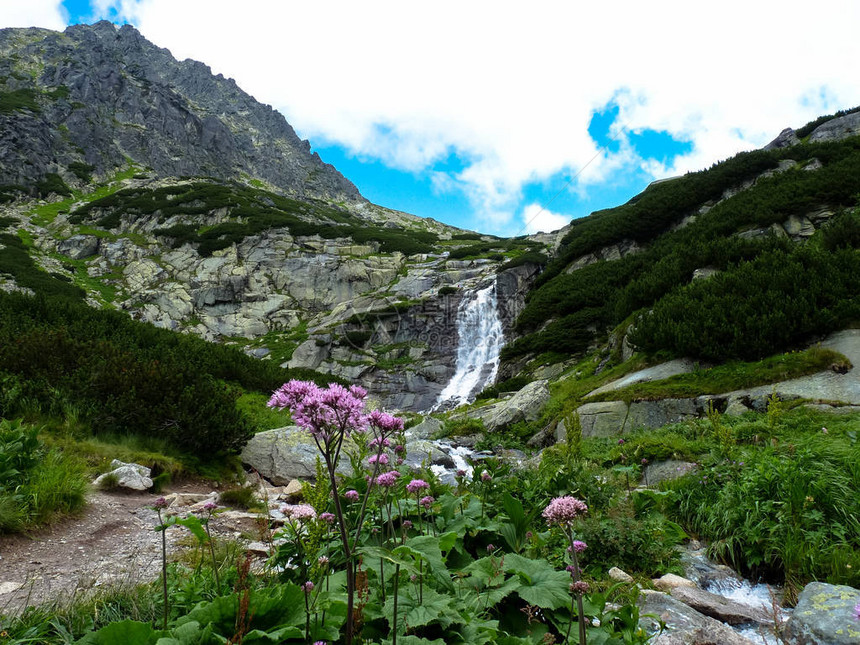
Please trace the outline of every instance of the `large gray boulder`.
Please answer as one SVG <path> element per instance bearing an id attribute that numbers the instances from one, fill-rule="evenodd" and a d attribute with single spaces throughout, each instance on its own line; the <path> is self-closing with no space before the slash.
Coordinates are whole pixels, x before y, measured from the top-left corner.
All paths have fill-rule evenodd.
<path id="1" fill-rule="evenodd" d="M 855 645 L 860 642 L 860 622 L 854 609 L 860 601 L 860 590 L 848 586 L 811 582 L 801 592 L 797 605 L 786 625 L 783 636 L 787 645 Z"/>
<path id="2" fill-rule="evenodd" d="M 126 488 L 131 490 L 142 491 L 147 490 L 153 486 L 153 482 L 151 478 L 151 470 L 147 467 L 133 463 L 127 463 L 114 459 L 111 463 L 111 471 L 101 475 L 94 480 L 93 484 L 97 487 L 102 486 L 107 478 L 112 477 L 116 477 L 116 485 L 121 488 Z"/>
<path id="3" fill-rule="evenodd" d="M 666 626 L 663 632 L 653 640 L 649 641 L 649 645 L 753 645 L 752 641 L 739 635 L 730 627 L 697 611 L 665 593 L 648 590 L 642 590 L 638 601 L 640 612 L 640 626 L 650 633 L 656 633 L 659 629 L 658 619 L 663 621 Z"/>
<path id="4" fill-rule="evenodd" d="M 521 421 L 536 421 L 540 416 L 541 410 L 550 397 L 547 381 L 541 380 L 530 383 L 500 405 L 489 419 L 485 421 L 487 430 L 491 432 L 502 429 Z"/>
<path id="5" fill-rule="evenodd" d="M 91 235 L 75 235 L 58 243 L 57 248 L 58 252 L 68 256 L 73 259 L 81 259 L 93 256 L 98 252 L 100 241 L 98 237 Z"/>
<path id="6" fill-rule="evenodd" d="M 622 401 L 605 401 L 607 402 L 588 403 L 581 406 L 577 409 L 582 430 L 582 437 L 604 437 L 618 435 L 623 432 L 628 414 L 628 405 Z"/>
<path id="7" fill-rule="evenodd" d="M 678 586 L 671 590 L 671 596 L 701 613 L 731 625 L 738 625 L 747 623 L 770 624 L 774 622 L 773 617 L 760 609 L 742 604 L 738 602 L 696 587 L 684 586 Z"/>
<path id="8" fill-rule="evenodd" d="M 313 479 L 316 475 L 316 462 L 319 452 L 313 438 L 305 431 L 295 425 L 258 433 L 246 444 L 240 456 L 243 464 L 254 470 L 272 483 L 279 486 L 288 484 L 294 479 Z M 346 473 L 348 466 L 348 458 L 341 458 L 341 470 Z"/>
<path id="9" fill-rule="evenodd" d="M 699 411 L 694 399 L 664 399 L 656 401 L 637 401 L 630 404 L 627 416 L 624 425 L 624 432 L 630 432 L 639 428 L 657 428 L 670 423 L 677 423 L 686 419 L 698 417 Z"/>

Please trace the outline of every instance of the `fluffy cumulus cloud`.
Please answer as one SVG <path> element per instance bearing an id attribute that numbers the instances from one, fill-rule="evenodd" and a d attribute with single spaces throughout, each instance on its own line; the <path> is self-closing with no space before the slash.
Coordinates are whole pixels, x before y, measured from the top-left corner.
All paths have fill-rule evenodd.
<path id="1" fill-rule="evenodd" d="M 16 28 L 39 27 L 57 30 L 65 28 L 67 17 L 61 6 L 60 0 L 0 0 L 0 28 L 14 27 Z"/>
<path id="2" fill-rule="evenodd" d="M 535 203 L 531 203 L 524 208 L 522 213 L 523 229 L 525 233 L 551 232 L 559 229 L 567 225 L 570 221 L 570 217 L 552 212 L 546 209 L 539 204 Z"/>
<path id="3" fill-rule="evenodd" d="M 351 154 L 384 162 L 394 168 L 429 175 L 436 190 L 463 192 L 484 221 L 499 227 L 515 225 L 527 202 L 526 187 L 544 185 L 548 193 L 567 183 L 572 195 L 585 195 L 611 180 L 618 168 L 635 168 L 654 178 L 705 167 L 738 151 L 763 145 L 787 125 L 797 126 L 818 115 L 860 103 L 855 67 L 860 55 L 860 40 L 856 36 L 860 5 L 853 0 L 821 0 L 813 6 L 797 0 L 727 1 L 705 4 L 676 0 L 596 2 L 479 0 L 465 1 L 339 0 L 308 2 L 275 0 L 93 0 L 98 14 L 135 23 L 144 35 L 179 58 L 192 57 L 233 78 L 253 96 L 280 109 L 302 135 L 318 145 L 340 144 Z M 657 131 L 691 144 L 682 154 L 654 160 L 630 144 L 632 134 Z M 619 111 L 610 131 L 620 144 L 605 151 L 587 132 L 593 115 L 612 103 Z M 454 155 L 462 162 L 453 171 L 442 162 Z"/>

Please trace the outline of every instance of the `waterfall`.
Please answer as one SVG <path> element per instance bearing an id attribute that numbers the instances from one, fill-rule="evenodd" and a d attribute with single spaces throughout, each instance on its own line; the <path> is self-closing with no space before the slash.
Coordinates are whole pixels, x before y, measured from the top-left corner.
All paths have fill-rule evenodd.
<path id="1" fill-rule="evenodd" d="M 456 322 L 458 337 L 455 372 L 450 381 L 440 394 L 434 409 L 453 407 L 470 402 L 477 393 L 494 382 L 498 371 L 500 351 L 504 343 L 503 327 L 498 313 L 495 281 L 491 285 L 476 292 L 472 298 L 464 298 L 458 309 Z"/>

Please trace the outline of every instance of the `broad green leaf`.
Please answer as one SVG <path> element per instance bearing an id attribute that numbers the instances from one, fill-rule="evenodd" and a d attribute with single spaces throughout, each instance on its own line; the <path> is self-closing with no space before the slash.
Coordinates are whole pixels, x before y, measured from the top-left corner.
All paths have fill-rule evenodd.
<path id="1" fill-rule="evenodd" d="M 304 631 L 294 626 L 288 626 L 270 631 L 265 631 L 257 629 L 249 631 L 242 639 L 243 645 L 258 645 L 283 643 L 284 641 L 292 639 L 304 639 Z"/>
<path id="2" fill-rule="evenodd" d="M 155 630 L 148 624 L 130 620 L 126 620 L 109 624 L 95 632 L 86 635 L 78 641 L 76 645 L 154 645 L 163 633 Z"/>
<path id="3" fill-rule="evenodd" d="M 189 530 L 198 540 L 202 544 L 208 542 L 208 536 L 199 517 L 190 514 L 188 517 L 174 520 L 176 524 L 183 526 Z"/>
<path id="4" fill-rule="evenodd" d="M 435 579 L 448 590 L 453 589 L 450 573 L 445 565 L 439 543 L 440 539 L 433 536 L 417 536 L 407 540 L 406 544 L 395 548 L 393 552 L 397 555 L 412 555 L 423 559 L 428 564 Z"/>
<path id="5" fill-rule="evenodd" d="M 566 572 L 556 570 L 551 564 L 544 560 L 533 560 L 514 554 L 506 554 L 504 558 L 504 570 L 519 575 L 522 583 L 517 590 L 518 595 L 528 603 L 546 609 L 556 609 L 570 603 L 569 585 L 571 576 Z"/>

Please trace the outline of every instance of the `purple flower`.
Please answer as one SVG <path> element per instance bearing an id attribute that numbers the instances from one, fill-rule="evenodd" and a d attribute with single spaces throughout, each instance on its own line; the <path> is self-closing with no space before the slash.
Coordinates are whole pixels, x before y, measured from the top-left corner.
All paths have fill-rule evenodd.
<path id="1" fill-rule="evenodd" d="M 486 549 L 489 554 L 491 554 L 495 551 L 497 547 L 496 546 L 492 544 L 488 544 L 486 548 Z"/>
<path id="2" fill-rule="evenodd" d="M 855 618 L 856 619 L 860 620 L 860 602 L 859 602 L 854 606 Z"/>
<path id="3" fill-rule="evenodd" d="M 578 540 L 574 540 L 572 544 L 573 549 L 578 553 L 582 553 L 587 549 L 587 545 L 585 542 Z"/>
<path id="4" fill-rule="evenodd" d="M 407 530 L 413 527 L 413 523 L 409 520 L 404 520 L 401 525 L 404 530 Z"/>
<path id="5" fill-rule="evenodd" d="M 583 594 L 589 592 L 589 586 L 587 582 L 580 580 L 570 584 L 570 590 L 574 593 L 579 594 Z"/>
<path id="6" fill-rule="evenodd" d="M 301 585 L 301 589 L 307 594 L 310 594 L 313 590 L 315 586 L 313 582 L 309 581 L 306 581 L 305 583 Z"/>
<path id="7" fill-rule="evenodd" d="M 317 516 L 315 509 L 308 504 L 300 504 L 294 505 L 284 504 L 280 506 L 280 511 L 288 518 L 292 520 L 303 521 L 312 520 L 316 518 Z"/>
<path id="8" fill-rule="evenodd" d="M 379 465 L 383 465 L 387 466 L 389 463 L 389 459 L 386 454 L 382 453 L 383 454 L 373 455 L 369 457 L 367 461 L 369 465 L 374 465 L 378 463 Z"/>
<path id="9" fill-rule="evenodd" d="M 483 482 L 487 482 L 491 480 L 492 478 L 491 474 L 486 470 L 484 470 L 480 473 L 480 477 Z"/>
<path id="10" fill-rule="evenodd" d="M 313 645 L 327 645 L 327 642 L 325 641 L 315 641 Z"/>
<path id="11" fill-rule="evenodd" d="M 368 448 L 376 448 L 380 446 L 386 447 L 390 447 L 391 443 L 389 439 L 380 437 L 376 437 L 368 443 Z"/>
<path id="12" fill-rule="evenodd" d="M 366 394 L 363 389 L 355 387 L 348 389 L 338 384 L 331 384 L 325 388 L 321 388 L 312 382 L 291 380 L 273 393 L 268 403 L 269 407 L 282 409 L 289 408 L 295 423 L 323 442 L 328 442 L 340 433 L 348 434 L 353 431 L 361 431 L 367 426 L 368 418 L 364 414 L 364 401 L 360 394 Z"/>
<path id="13" fill-rule="evenodd" d="M 420 501 L 420 505 L 429 510 L 435 500 L 433 496 L 427 496 L 421 497 Z"/>
<path id="14" fill-rule="evenodd" d="M 556 497 L 549 503 L 542 513 L 548 524 L 563 524 L 572 522 L 573 520 L 587 512 L 587 505 L 582 501 L 571 496 Z"/>
<path id="15" fill-rule="evenodd" d="M 464 478 L 468 475 L 467 474 L 466 470 L 462 469 L 458 469 L 456 472 L 456 477 L 459 478 Z"/>
<path id="16" fill-rule="evenodd" d="M 429 485 L 426 481 L 419 479 L 412 479 L 407 485 L 405 490 L 409 493 L 415 493 L 422 490 L 429 489 Z"/>
<path id="17" fill-rule="evenodd" d="M 647 458 L 642 458 L 641 463 L 642 465 L 646 465 L 648 462 Z"/>
<path id="18" fill-rule="evenodd" d="M 324 567 L 329 564 L 329 558 L 326 556 L 320 556 L 318 559 L 318 564 L 320 567 Z"/>
<path id="19" fill-rule="evenodd" d="M 217 508 L 217 504 L 216 503 L 211 501 L 207 501 L 203 506 L 203 509 L 210 512 L 216 509 Z"/>
<path id="20" fill-rule="evenodd" d="M 349 490 L 344 493 L 344 497 L 349 501 L 353 502 L 358 501 L 360 496 L 357 490 Z"/>
<path id="21" fill-rule="evenodd" d="M 623 438 L 619 438 L 617 443 L 619 444 L 617 445 L 623 445 L 625 444 L 625 440 Z"/>
<path id="22" fill-rule="evenodd" d="M 406 449 L 404 445 L 399 444 L 394 447 L 394 452 L 399 455 L 400 454 L 405 453 Z"/>
<path id="23" fill-rule="evenodd" d="M 329 524 L 333 523 L 335 520 L 335 515 L 329 512 L 325 512 L 319 515 L 319 519 Z"/>
<path id="24" fill-rule="evenodd" d="M 371 426 L 380 430 L 385 433 L 389 433 L 397 431 L 401 431 L 405 428 L 403 420 L 388 413 L 382 412 L 378 410 L 373 410 L 368 417 L 368 421 Z"/>
<path id="25" fill-rule="evenodd" d="M 168 502 L 163 496 L 156 499 L 153 505 L 154 510 L 159 510 L 164 509 L 168 507 Z"/>
<path id="26" fill-rule="evenodd" d="M 389 488 L 395 485 L 400 475 L 399 471 L 388 471 L 390 472 L 383 473 L 376 477 L 376 483 L 380 486 L 387 488 Z"/>

